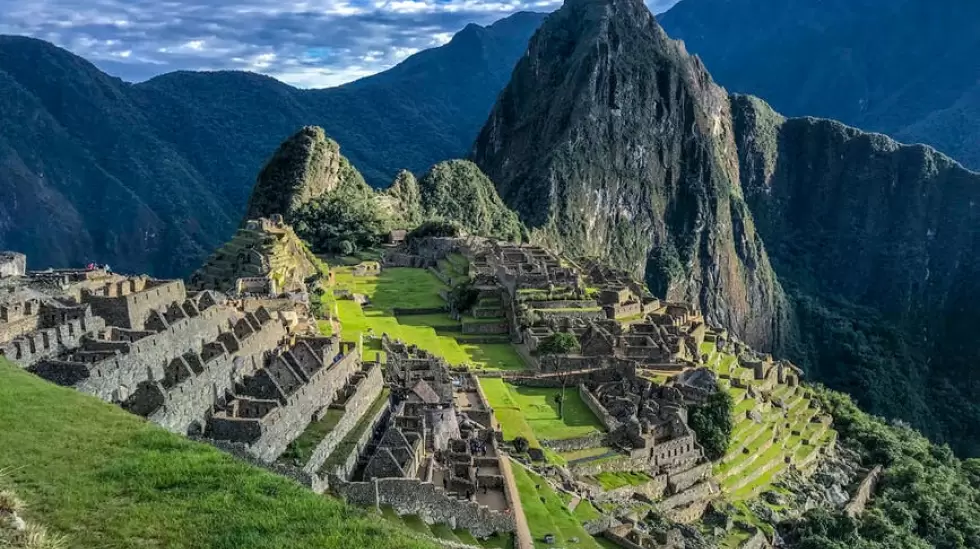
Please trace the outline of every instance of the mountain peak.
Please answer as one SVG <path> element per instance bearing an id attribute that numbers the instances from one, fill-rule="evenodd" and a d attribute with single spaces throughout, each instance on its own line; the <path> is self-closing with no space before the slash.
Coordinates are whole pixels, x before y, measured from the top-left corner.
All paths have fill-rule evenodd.
<path id="1" fill-rule="evenodd" d="M 327 137 L 322 127 L 306 126 L 282 143 L 260 173 L 250 198 L 245 220 L 254 219 L 280 214 L 288 221 L 302 205 L 337 189 L 341 184 L 345 169 L 350 164 L 341 156 L 339 145 Z"/>
<path id="2" fill-rule="evenodd" d="M 727 93 L 714 84 L 701 63 L 663 32 L 646 6 L 639 0 L 569 0 L 539 28 L 476 142 L 473 158 L 496 184 L 504 201 L 514 208 L 539 240 L 556 245 L 569 255 L 599 257 L 646 279 L 655 293 L 679 300 L 698 301 L 707 316 L 755 344 L 767 348 L 778 336 L 770 319 L 782 309 L 781 294 L 739 188 L 739 169 Z"/>

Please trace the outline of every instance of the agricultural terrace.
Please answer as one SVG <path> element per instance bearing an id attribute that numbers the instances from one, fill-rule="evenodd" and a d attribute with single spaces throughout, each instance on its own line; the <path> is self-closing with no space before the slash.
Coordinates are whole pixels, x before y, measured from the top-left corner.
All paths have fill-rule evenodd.
<path id="1" fill-rule="evenodd" d="M 825 422 L 819 421 L 819 411 L 808 389 L 803 386 L 777 384 L 770 390 L 762 388 L 763 381 L 755 380 L 751 370 L 739 366 L 735 356 L 717 351 L 715 344 L 706 342 L 700 351 L 708 356 L 708 365 L 718 373 L 721 385 L 729 391 L 734 401 L 734 426 L 729 447 L 724 457 L 716 467 L 715 473 L 728 500 L 737 502 L 751 499 L 772 488 L 779 475 L 792 465 L 804 469 L 810 466 L 819 452 L 833 445 L 836 440 L 836 432 Z M 745 389 L 732 386 L 731 379 L 738 379 L 771 394 L 771 402 L 750 396 Z M 749 418 L 751 412 L 762 420 L 758 422 Z"/>
<path id="2" fill-rule="evenodd" d="M 24 519 L 46 525 L 50 533 L 68 536 L 68 547 L 200 549 L 355 547 L 367 549 L 429 548 L 437 545 L 410 532 L 373 519 L 367 512 L 314 493 L 296 483 L 251 466 L 212 447 L 170 433 L 112 405 L 70 389 L 58 387 L 36 377 L 0 358 L 0 431 L 4 436 L 0 449 L 0 469 L 6 473 L 6 483 L 27 503 Z"/>
<path id="3" fill-rule="evenodd" d="M 450 290 L 434 272 L 425 269 L 403 268 L 387 268 L 376 274 L 355 277 L 355 266 L 333 267 L 334 283 L 324 297 L 324 303 L 340 322 L 342 339 L 356 342 L 364 334 L 364 354 L 366 360 L 373 360 L 381 353 L 379 340 L 368 336 L 373 335 L 379 338 L 383 333 L 441 356 L 454 365 L 469 365 L 479 370 L 525 370 L 526 365 L 506 336 L 479 339 L 461 334 L 461 323 L 482 320 L 470 319 L 454 320 L 446 312 L 433 310 L 445 308 L 447 301 L 440 295 Z M 440 274 L 455 282 L 463 279 L 454 263 L 442 261 Z M 345 292 L 363 295 L 369 302 L 363 306 L 354 300 L 338 297 Z M 321 326 L 324 331 L 335 329 L 324 321 Z"/>
<path id="4" fill-rule="evenodd" d="M 600 514 L 589 504 L 578 513 L 578 506 L 573 510 L 569 509 L 571 503 L 566 494 L 556 492 L 549 482 L 532 471 L 515 462 L 512 467 L 522 506 L 536 547 L 541 548 L 559 547 L 569 549 L 602 549 L 608 547 L 616 547 L 605 540 L 594 538 L 582 527 L 583 521 L 595 518 Z M 549 535 L 554 536 L 554 544 L 548 544 L 544 538 Z"/>

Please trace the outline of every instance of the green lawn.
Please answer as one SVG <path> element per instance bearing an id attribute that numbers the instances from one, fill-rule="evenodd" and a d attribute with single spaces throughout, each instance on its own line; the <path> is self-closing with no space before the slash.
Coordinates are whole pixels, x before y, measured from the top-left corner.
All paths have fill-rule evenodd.
<path id="1" fill-rule="evenodd" d="M 453 336 L 459 334 L 446 330 L 461 324 L 445 314 L 412 315 L 396 317 L 393 309 L 432 308 L 446 306 L 438 291 L 447 289 L 433 273 L 423 269 L 401 268 L 386 269 L 378 276 L 354 277 L 349 267 L 334 268 L 335 284 L 326 297 L 327 306 L 338 316 L 342 326 L 341 336 L 344 340 L 357 342 L 361 334 L 365 334 L 365 359 L 374 360 L 380 353 L 380 342 L 368 340 L 367 334 L 372 333 L 379 337 L 384 333 L 441 356 L 453 365 L 472 364 L 479 369 L 494 370 L 523 370 L 527 368 L 523 360 L 510 343 L 483 343 L 460 342 Z M 367 296 L 372 303 L 364 309 L 352 300 L 335 300 L 332 296 L 332 289 L 345 289 Z"/>
<path id="2" fill-rule="evenodd" d="M 512 467 L 522 506 L 536 547 L 541 548 L 560 547 L 568 549 L 600 549 L 599 544 L 584 529 L 579 519 L 574 516 L 563 500 L 544 479 L 520 465 L 515 463 Z M 544 542 L 544 537 L 549 534 L 554 535 L 556 543 L 552 546 Z M 574 538 L 579 539 L 577 543 L 569 541 Z"/>
<path id="3" fill-rule="evenodd" d="M 581 399 L 577 387 L 565 388 L 564 417 L 559 419 L 559 405 L 553 398 L 560 393 L 561 389 L 527 387 L 512 385 L 495 378 L 482 378 L 480 381 L 489 402 L 504 432 L 505 439 L 510 440 L 518 436 L 525 436 L 534 445 L 539 440 L 558 440 L 579 437 L 602 431 L 603 427 L 597 418 Z"/>
<path id="4" fill-rule="evenodd" d="M 635 486 L 643 484 L 652 480 L 650 476 L 641 472 L 604 472 L 594 476 L 604 490 L 612 490 L 626 486 Z"/>
<path id="5" fill-rule="evenodd" d="M 0 359 L 0 470 L 5 470 L 11 486 L 29 506 L 26 518 L 47 526 L 52 533 L 69 536 L 69 547 L 108 549 L 168 549 L 313 548 L 355 547 L 392 549 L 434 547 L 429 542 L 415 538 L 413 534 L 373 519 L 364 511 L 314 493 L 286 479 L 248 465 L 205 444 L 196 443 L 164 431 L 116 407 L 69 389 L 56 387 Z"/>

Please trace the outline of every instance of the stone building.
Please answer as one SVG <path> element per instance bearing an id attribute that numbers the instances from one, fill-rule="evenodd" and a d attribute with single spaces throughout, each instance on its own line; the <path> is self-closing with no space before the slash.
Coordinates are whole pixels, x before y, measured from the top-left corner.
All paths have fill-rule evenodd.
<path id="1" fill-rule="evenodd" d="M 8 251 L 0 251 L 0 278 L 17 277 L 26 275 L 26 255 Z"/>

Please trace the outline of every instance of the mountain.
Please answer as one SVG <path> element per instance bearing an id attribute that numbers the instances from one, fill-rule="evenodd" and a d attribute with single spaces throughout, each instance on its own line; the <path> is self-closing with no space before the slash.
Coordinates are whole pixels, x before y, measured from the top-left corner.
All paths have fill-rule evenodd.
<path id="1" fill-rule="evenodd" d="M 633 0 L 570 0 L 538 30 L 474 145 L 473 158 L 493 180 L 505 202 L 519 213 L 534 238 L 574 255 L 599 256 L 644 277 L 656 294 L 698 302 L 707 317 L 754 345 L 803 364 L 812 378 L 852 394 L 871 412 L 907 421 L 963 454 L 980 456 L 980 409 L 972 397 L 980 387 L 980 355 L 970 332 L 980 318 L 980 176 L 930 147 L 902 145 L 881 134 L 869 134 L 832 120 L 782 117 L 759 98 L 728 94 L 714 83 L 701 62 L 668 37 L 641 3 Z"/>
<path id="2" fill-rule="evenodd" d="M 670 36 L 684 41 L 687 47 L 701 58 L 717 80 L 729 90 L 760 96 L 785 115 L 830 117 L 864 129 L 889 134 L 904 141 L 928 143 L 974 169 L 980 169 L 980 73 L 980 8 L 979 3 L 950 0 L 897 0 L 885 2 L 869 0 L 682 0 L 659 19 Z"/>
<path id="3" fill-rule="evenodd" d="M 27 252 L 32 268 L 105 262 L 120 270 L 167 276 L 188 274 L 208 253 L 230 237 L 243 216 L 255 175 L 282 140 L 303 126 L 319 125 L 344 146 L 345 153 L 374 187 L 388 185 L 401 168 L 421 172 L 441 160 L 464 155 L 543 15 L 521 12 L 487 27 L 469 25 L 444 46 L 414 55 L 388 71 L 335 89 L 299 90 L 267 77 L 243 72 L 173 72 L 139 84 L 129 84 L 105 74 L 86 61 L 40 40 L 0 36 L 0 248 Z"/>
<path id="4" fill-rule="evenodd" d="M 244 220 L 256 219 L 281 214 L 289 223 L 303 205 L 322 197 L 355 178 L 362 178 L 341 153 L 337 142 L 327 138 L 323 128 L 308 125 L 282 143 L 260 172 L 250 197 Z"/>
<path id="5" fill-rule="evenodd" d="M 630 1 L 568 0 L 560 11 L 552 14 L 531 41 L 528 55 L 522 58 L 476 142 L 473 158 L 496 184 L 501 195 L 539 239 L 574 256 L 597 256 L 644 278 L 655 293 L 672 299 L 699 302 L 710 321 L 732 328 L 753 345 L 770 349 L 778 344 L 785 308 L 783 295 L 739 187 L 739 167 L 727 93 L 714 83 L 699 61 L 666 36 L 643 3 Z"/>

